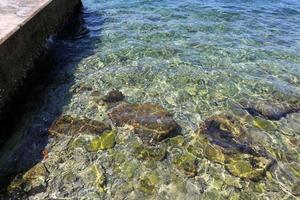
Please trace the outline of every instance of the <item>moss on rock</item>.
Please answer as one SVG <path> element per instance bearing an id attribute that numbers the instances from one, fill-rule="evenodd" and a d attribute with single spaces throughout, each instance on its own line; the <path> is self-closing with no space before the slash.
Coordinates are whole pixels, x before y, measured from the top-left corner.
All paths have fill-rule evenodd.
<path id="1" fill-rule="evenodd" d="M 116 132 L 115 130 L 111 130 L 113 131 L 108 131 L 104 133 L 100 136 L 97 137 L 93 139 L 87 147 L 88 150 L 94 152 L 100 150 L 104 150 L 108 149 L 113 148 L 115 144 Z"/>

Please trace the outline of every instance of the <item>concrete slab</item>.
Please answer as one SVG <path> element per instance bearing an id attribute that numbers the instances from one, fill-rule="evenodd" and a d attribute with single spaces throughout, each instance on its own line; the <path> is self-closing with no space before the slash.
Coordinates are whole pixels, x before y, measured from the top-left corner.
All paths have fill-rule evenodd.
<path id="1" fill-rule="evenodd" d="M 8 38 L 27 22 L 32 18 L 40 11 L 48 5 L 52 0 L 1 0 L 0 3 L 0 45 Z"/>
<path id="2" fill-rule="evenodd" d="M 34 70 L 34 63 L 45 51 L 46 42 L 49 37 L 61 31 L 65 24 L 72 19 L 75 13 L 81 5 L 81 0 L 0 0 L 0 122 L 3 117 L 5 112 L 9 112 L 10 108 L 7 106 L 7 102 L 10 102 L 17 90 L 22 89 L 22 84 L 24 79 L 28 78 L 28 72 Z"/>

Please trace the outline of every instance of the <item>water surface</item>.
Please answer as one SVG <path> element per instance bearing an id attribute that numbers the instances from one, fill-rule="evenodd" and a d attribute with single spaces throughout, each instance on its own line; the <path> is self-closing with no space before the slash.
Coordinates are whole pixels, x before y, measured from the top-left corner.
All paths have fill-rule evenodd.
<path id="1" fill-rule="evenodd" d="M 293 102 L 300 98 L 300 3 L 295 0 L 204 0 L 171 1 L 125 0 L 83 0 L 82 29 L 78 30 L 74 37 L 55 40 L 56 67 L 50 75 L 51 80 L 43 98 L 37 108 L 26 113 L 20 131 L 24 135 L 39 135 L 45 132 L 54 118 L 61 113 L 103 121 L 108 121 L 107 109 L 94 103 L 91 93 L 95 91 L 105 94 L 114 88 L 122 91 L 129 103 L 151 102 L 161 105 L 173 114 L 174 118 L 181 127 L 184 138 L 189 138 L 201 123 L 210 116 L 220 113 L 228 113 L 245 120 L 245 126 L 256 140 L 264 143 L 266 149 L 271 149 L 279 154 L 275 159 L 278 163 L 271 173 L 271 177 L 266 177 L 259 182 L 243 180 L 228 173 L 223 166 L 203 158 L 199 159 L 197 176 L 189 179 L 173 169 L 168 157 L 165 161 L 158 163 L 156 171 L 163 181 L 158 184 L 158 189 L 148 198 L 161 199 L 226 199 L 230 198 L 251 199 L 296 199 L 300 192 L 295 186 L 300 183 L 300 141 L 300 113 L 293 113 L 275 121 L 269 121 L 276 128 L 266 129 L 254 127 L 252 121 L 242 118 L 248 113 L 240 107 L 246 100 L 273 102 Z M 103 198 L 128 199 L 140 198 L 147 195 L 135 188 L 139 181 L 139 177 L 150 170 L 145 167 L 135 168 L 135 176 L 128 178 L 119 178 L 108 160 L 112 152 L 102 151 L 96 155 L 91 155 L 83 150 L 78 153 L 90 158 L 84 161 L 76 157 L 86 166 L 99 162 L 105 170 L 108 177 Z M 62 192 L 56 184 L 62 180 L 52 181 L 45 198 L 82 195 L 91 195 L 91 199 L 95 198 L 93 191 L 86 188 L 80 188 L 75 184 L 75 189 Z M 112 151 L 123 152 L 128 161 L 144 166 L 130 154 L 130 144 L 118 145 Z M 176 184 L 170 184 L 170 173 L 183 181 L 183 189 L 178 189 Z M 60 170 L 65 172 L 70 164 L 66 160 Z M 120 185 L 132 185 L 133 189 L 119 189 Z M 120 129 L 118 134 L 127 136 L 126 130 Z M 70 159 L 76 159 L 73 154 Z"/>

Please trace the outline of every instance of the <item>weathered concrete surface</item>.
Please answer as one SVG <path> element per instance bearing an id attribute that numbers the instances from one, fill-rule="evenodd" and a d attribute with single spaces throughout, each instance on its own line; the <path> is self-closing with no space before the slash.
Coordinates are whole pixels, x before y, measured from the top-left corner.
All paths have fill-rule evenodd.
<path id="1" fill-rule="evenodd" d="M 7 103 L 18 87 L 20 87 L 23 79 L 27 76 L 29 70 L 32 70 L 34 62 L 44 50 L 46 42 L 48 37 L 60 31 L 64 24 L 68 22 L 81 5 L 81 0 L 0 0 L 0 121 L 3 112 L 7 110 Z"/>

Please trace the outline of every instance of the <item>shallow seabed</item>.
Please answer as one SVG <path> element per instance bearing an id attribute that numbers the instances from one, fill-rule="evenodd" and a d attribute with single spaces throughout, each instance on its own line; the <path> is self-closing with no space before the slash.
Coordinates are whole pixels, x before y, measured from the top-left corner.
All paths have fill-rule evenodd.
<path id="1" fill-rule="evenodd" d="M 295 0 L 213 0 L 161 1 L 115 0 L 111 1 L 97 0 L 83 0 L 85 7 L 82 14 L 84 30 L 78 32 L 78 37 L 56 41 L 57 66 L 50 76 L 52 81 L 38 107 L 26 113 L 19 132 L 23 135 L 33 135 L 39 137 L 59 113 L 79 118 L 86 118 L 109 123 L 108 106 L 98 99 L 113 89 L 121 91 L 129 103 L 141 103 L 150 102 L 160 105 L 173 114 L 174 119 L 182 127 L 181 136 L 159 142 L 156 147 L 163 156 L 151 155 L 146 158 L 137 156 L 138 148 L 148 148 L 133 131 L 131 127 L 112 127 L 117 131 L 116 144 L 111 148 L 94 152 L 89 150 L 85 144 L 90 142 L 94 136 L 87 135 L 73 136 L 61 136 L 57 139 L 50 138 L 46 147 L 49 151 L 41 163 L 46 167 L 48 175 L 41 178 L 44 188 L 30 193 L 31 189 L 25 188 L 29 199 L 98 199 L 237 199 L 300 199 L 300 115 L 298 111 L 300 98 L 300 2 Z M 189 151 L 197 137 L 196 130 L 207 118 L 223 113 L 236 117 L 252 140 L 251 144 L 253 148 L 262 147 L 275 162 L 258 180 L 249 180 L 227 170 L 226 165 L 201 154 L 197 156 Z M 283 104 L 296 108 L 283 114 L 277 119 L 264 116 L 262 112 L 254 113 L 244 108 L 253 104 L 270 106 Z M 175 161 L 179 155 L 187 158 L 188 169 Z M 193 176 L 187 175 L 186 171 L 194 167 L 197 173 Z"/>

